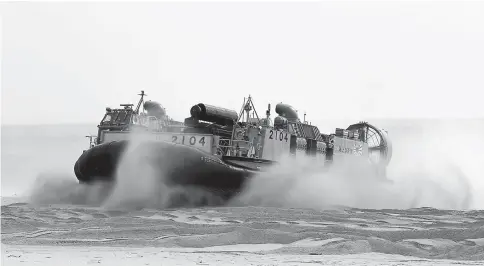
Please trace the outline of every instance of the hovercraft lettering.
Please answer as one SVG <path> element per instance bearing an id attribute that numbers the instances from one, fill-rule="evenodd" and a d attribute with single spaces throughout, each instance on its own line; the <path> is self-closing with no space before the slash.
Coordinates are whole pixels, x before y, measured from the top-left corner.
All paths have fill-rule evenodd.
<path id="1" fill-rule="evenodd" d="M 209 157 L 203 156 L 201 156 L 201 161 L 208 163 L 214 163 L 218 164 L 223 165 L 223 163 L 219 161 Z"/>
<path id="2" fill-rule="evenodd" d="M 288 133 L 286 132 L 280 132 L 276 130 L 270 130 L 269 133 L 269 139 L 277 140 L 279 141 L 283 141 L 288 142 Z"/>
<path id="3" fill-rule="evenodd" d="M 338 145 L 336 150 L 339 152 L 347 154 L 351 154 L 353 153 L 353 149 L 343 147 L 339 146 Z"/>
<path id="4" fill-rule="evenodd" d="M 339 146 L 335 146 L 335 151 L 342 153 L 349 154 L 362 155 L 362 147 L 356 147 L 356 146 L 352 148 L 348 148 Z"/>
<path id="5" fill-rule="evenodd" d="M 183 144 L 181 145 L 199 146 L 204 146 L 206 142 L 205 141 L 205 136 L 202 136 L 198 139 L 198 141 L 196 136 L 190 136 L 180 135 L 182 136 L 173 135 L 171 139 L 172 143 Z"/>

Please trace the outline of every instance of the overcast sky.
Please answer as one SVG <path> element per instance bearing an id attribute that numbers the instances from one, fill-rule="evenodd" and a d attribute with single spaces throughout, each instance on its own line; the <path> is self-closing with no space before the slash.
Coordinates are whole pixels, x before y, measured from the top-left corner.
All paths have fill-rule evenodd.
<path id="1" fill-rule="evenodd" d="M 181 120 L 188 116 L 190 107 L 200 102 L 239 110 L 244 96 L 252 94 L 260 115 L 265 113 L 267 103 L 288 102 L 314 122 L 329 118 L 364 119 L 390 117 L 484 117 L 484 2 L 364 2 L 264 3 L 123 3 L 1 3 L 0 11 L 2 17 L 1 47 L 2 124 L 86 123 L 98 123 L 107 106 L 114 107 L 121 103 L 137 103 L 139 90 L 144 89 L 151 99 L 161 102 L 172 117 Z"/>

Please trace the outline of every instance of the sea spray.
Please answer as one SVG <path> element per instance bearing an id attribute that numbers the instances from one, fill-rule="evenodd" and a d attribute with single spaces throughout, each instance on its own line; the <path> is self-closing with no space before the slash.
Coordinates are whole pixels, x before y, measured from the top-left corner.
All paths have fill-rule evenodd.
<path id="1" fill-rule="evenodd" d="M 312 165 L 313 160 L 303 157 L 293 160 L 283 161 L 277 166 L 267 172 L 259 174 L 249 182 L 244 192 L 239 195 L 232 203 L 238 205 L 253 205 L 277 207 L 296 208 L 330 209 L 336 206 L 341 206 L 367 208 L 383 208 L 388 207 L 403 208 L 407 206 L 397 195 L 390 192 L 391 183 L 383 181 L 376 176 L 371 168 L 355 162 L 336 163 L 330 168 L 317 168 Z"/>
<path id="2" fill-rule="evenodd" d="M 348 207 L 381 209 L 382 208 L 401 209 L 421 207 L 429 207 L 449 209 L 467 209 L 476 207 L 479 202 L 474 200 L 474 194 L 469 177 L 462 169 L 462 162 L 451 156 L 446 156 L 449 151 L 453 151 L 452 155 L 474 157 L 470 153 L 460 152 L 468 150 L 479 142 L 474 139 L 470 142 L 460 141 L 459 145 L 455 145 L 455 140 L 460 138 L 458 131 L 440 131 L 436 127 L 431 131 L 423 131 L 422 136 L 410 136 L 403 134 L 399 136 L 392 135 L 390 129 L 390 138 L 394 145 L 394 155 L 387 169 L 387 182 L 380 179 L 368 167 L 350 162 L 344 163 L 337 163 L 328 170 L 308 170 L 314 168 L 312 159 L 303 157 L 290 161 L 284 161 L 266 173 L 262 173 L 251 180 L 243 193 L 238 196 L 232 203 L 238 205 L 252 205 L 282 207 L 325 209 L 343 205 Z"/>
<path id="3" fill-rule="evenodd" d="M 389 177 L 394 180 L 397 186 L 413 187 L 418 193 L 419 198 L 416 207 L 429 207 L 449 209 L 468 209 L 478 207 L 479 201 L 474 197 L 482 193 L 472 188 L 480 183 L 479 173 L 465 170 L 469 169 L 466 163 L 480 164 L 478 157 L 484 158 L 481 154 L 471 152 L 484 147 L 482 138 L 478 137 L 478 133 L 471 130 L 473 126 L 464 120 L 444 120 L 422 125 L 421 135 L 400 133 L 393 136 L 393 142 L 395 143 L 394 158 L 390 164 L 388 173 Z"/>
<path id="4" fill-rule="evenodd" d="M 104 201 L 109 194 L 111 189 L 111 184 L 100 182 L 95 182 L 91 184 L 79 184 L 77 180 L 68 174 L 58 172 L 48 171 L 39 174 L 34 183 L 26 192 L 27 196 L 28 202 L 35 205 L 56 204 L 89 205 L 90 206 L 99 207 Z"/>
<path id="5" fill-rule="evenodd" d="M 177 207 L 185 207 L 205 205 L 219 205 L 223 203 L 222 198 L 202 188 L 198 187 L 173 183 L 171 177 L 171 172 L 177 170 L 173 168 L 172 162 L 183 162 L 184 158 L 177 158 L 177 155 L 169 152 L 165 145 L 176 145 L 171 143 L 166 142 L 161 145 L 161 143 L 152 139 L 152 133 L 145 131 L 136 131 L 134 130 L 130 132 L 129 143 L 118 164 L 115 177 L 115 184 L 109 197 L 103 205 L 104 208 L 111 209 L 128 209 L 151 208 L 159 209 Z"/>
<path id="6" fill-rule="evenodd" d="M 129 134 L 129 144 L 121 157 L 116 170 L 115 179 L 115 184 L 109 197 L 102 206 L 109 209 L 116 208 L 144 208 L 163 207 L 167 201 L 169 194 L 169 190 L 165 184 L 163 174 L 160 169 L 151 164 L 149 158 L 154 156 L 153 151 L 148 145 L 144 145 L 149 139 L 149 132 L 133 130 Z"/>

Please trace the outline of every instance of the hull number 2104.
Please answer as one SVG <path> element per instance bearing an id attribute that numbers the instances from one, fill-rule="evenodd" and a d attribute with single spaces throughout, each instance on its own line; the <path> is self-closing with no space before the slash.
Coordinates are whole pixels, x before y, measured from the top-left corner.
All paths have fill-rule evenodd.
<path id="1" fill-rule="evenodd" d="M 269 133 L 269 139 L 277 140 L 279 141 L 283 141 L 288 142 L 288 133 L 286 132 L 280 132 L 276 130 L 270 130 Z"/>
<path id="2" fill-rule="evenodd" d="M 195 136 L 189 136 L 181 135 L 179 136 L 176 135 L 172 136 L 172 142 L 175 143 L 185 145 L 198 146 L 202 146 L 202 148 L 205 144 L 205 136 L 199 136 L 198 138 Z"/>

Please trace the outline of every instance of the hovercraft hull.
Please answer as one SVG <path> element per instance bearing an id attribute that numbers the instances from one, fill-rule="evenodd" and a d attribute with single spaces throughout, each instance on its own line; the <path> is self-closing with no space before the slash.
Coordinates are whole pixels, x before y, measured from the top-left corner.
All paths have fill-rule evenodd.
<path id="1" fill-rule="evenodd" d="M 225 162 L 222 158 L 207 153 L 193 147 L 165 142 L 157 141 L 143 142 L 128 151 L 128 140 L 122 140 L 98 145 L 84 152 L 77 161 L 74 167 L 76 176 L 81 183 L 89 183 L 103 181 L 116 181 L 116 174 L 122 174 L 124 164 L 130 167 L 151 167 L 162 182 L 168 185 L 175 185 L 200 187 L 222 195 L 228 197 L 241 190 L 247 179 L 259 171 L 246 166 L 235 164 L 229 160 Z"/>

